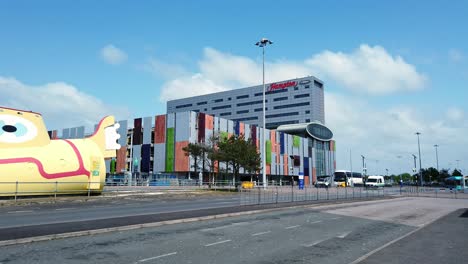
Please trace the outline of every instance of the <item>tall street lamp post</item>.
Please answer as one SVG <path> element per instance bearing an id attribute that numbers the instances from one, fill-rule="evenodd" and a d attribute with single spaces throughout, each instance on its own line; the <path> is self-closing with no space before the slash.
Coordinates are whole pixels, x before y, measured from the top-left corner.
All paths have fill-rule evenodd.
<path id="1" fill-rule="evenodd" d="M 255 44 L 256 45 L 262 48 L 262 61 L 263 83 L 263 125 L 262 142 L 261 140 L 262 146 L 262 167 L 263 185 L 265 189 L 267 187 L 266 170 L 266 148 L 265 144 L 266 132 L 266 128 L 265 115 L 266 109 L 265 88 L 265 47 L 270 44 L 270 45 L 274 43 L 266 38 L 262 38 L 260 41 Z"/>
<path id="2" fill-rule="evenodd" d="M 438 155 L 438 149 L 439 145 L 435 144 L 434 147 L 435 147 L 436 157 L 436 166 L 438 172 L 439 170 Z"/>
<path id="3" fill-rule="evenodd" d="M 420 186 L 422 186 L 422 172 L 421 159 L 420 142 L 419 136 L 421 133 L 419 132 L 414 133 L 417 135 L 418 140 L 418 144 L 419 160 L 419 176 Z"/>
<path id="4" fill-rule="evenodd" d="M 412 154 L 414 161 L 413 173 L 416 173 L 417 169 L 416 171 L 417 164 L 416 166 L 416 157 L 417 159 L 416 155 Z"/>

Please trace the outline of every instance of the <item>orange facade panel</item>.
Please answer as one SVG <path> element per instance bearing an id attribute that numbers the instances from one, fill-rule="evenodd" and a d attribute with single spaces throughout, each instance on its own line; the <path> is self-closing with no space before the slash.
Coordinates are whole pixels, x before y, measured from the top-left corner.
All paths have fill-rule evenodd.
<path id="1" fill-rule="evenodd" d="M 313 167 L 312 172 L 312 179 L 314 183 L 317 181 L 316 169 L 317 168 Z"/>
<path id="2" fill-rule="evenodd" d="M 269 164 L 267 165 L 266 166 L 266 174 L 271 174 L 271 165 Z"/>
<path id="3" fill-rule="evenodd" d="M 288 167 L 289 167 L 288 164 L 288 155 L 284 154 L 283 157 L 283 174 L 285 175 L 289 175 L 288 170 L 289 172 Z"/>
<path id="4" fill-rule="evenodd" d="M 160 115 L 155 117 L 156 122 L 155 120 L 154 138 L 154 142 L 155 144 L 164 143 L 166 142 L 166 115 Z"/>
<path id="5" fill-rule="evenodd" d="M 175 142 L 175 171 L 189 171 L 189 158 L 183 150 L 184 147 L 188 146 L 189 141 L 182 141 L 180 142 Z"/>
<path id="6" fill-rule="evenodd" d="M 304 176 L 304 185 L 307 186 L 309 185 L 309 176 Z"/>
<path id="7" fill-rule="evenodd" d="M 126 169 L 126 164 L 127 148 L 128 147 L 124 146 L 117 150 L 116 157 L 116 172 L 119 173 Z"/>
<path id="8" fill-rule="evenodd" d="M 270 131 L 270 136 L 272 147 L 271 151 L 274 153 L 277 153 L 277 149 L 276 136 L 276 131 Z"/>
<path id="9" fill-rule="evenodd" d="M 239 133 L 240 135 L 244 135 L 245 131 L 245 124 L 243 123 L 239 123 Z"/>
<path id="10" fill-rule="evenodd" d="M 210 115 L 206 115 L 205 118 L 205 128 L 209 130 L 213 130 L 214 124 L 214 120 L 213 116 Z"/>

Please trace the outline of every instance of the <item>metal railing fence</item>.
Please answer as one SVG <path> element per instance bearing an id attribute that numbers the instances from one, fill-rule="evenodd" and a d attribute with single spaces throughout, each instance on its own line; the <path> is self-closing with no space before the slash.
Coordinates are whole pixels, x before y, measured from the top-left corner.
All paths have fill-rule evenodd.
<path id="1" fill-rule="evenodd" d="M 299 189 L 298 186 L 280 186 L 276 185 L 265 188 L 261 186 L 256 186 L 251 189 L 240 189 L 240 193 L 241 205 L 247 205 L 280 203 L 314 201 L 332 200 L 367 199 L 377 197 L 382 197 L 387 195 L 384 188 L 345 187 L 318 188 L 311 186 L 306 186 L 302 189 Z"/>

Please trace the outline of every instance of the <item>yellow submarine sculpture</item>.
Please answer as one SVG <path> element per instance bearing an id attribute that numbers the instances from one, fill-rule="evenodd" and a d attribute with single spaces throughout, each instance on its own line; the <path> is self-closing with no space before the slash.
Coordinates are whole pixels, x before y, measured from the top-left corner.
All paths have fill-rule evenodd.
<path id="1" fill-rule="evenodd" d="M 105 159 L 117 156 L 115 151 L 121 147 L 116 142 L 120 135 L 116 132 L 120 125 L 114 121 L 114 116 L 108 116 L 102 119 L 93 135 L 83 139 L 50 139 L 41 114 L 33 112 L 19 110 L 0 106 L 0 196 L 17 196 L 44 195 L 59 193 L 98 193 L 102 192 L 106 176 Z"/>

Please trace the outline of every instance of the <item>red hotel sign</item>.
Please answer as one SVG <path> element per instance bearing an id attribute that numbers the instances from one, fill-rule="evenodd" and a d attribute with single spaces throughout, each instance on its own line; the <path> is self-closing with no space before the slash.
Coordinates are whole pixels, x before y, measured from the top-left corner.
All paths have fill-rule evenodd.
<path id="1" fill-rule="evenodd" d="M 296 81 L 287 81 L 289 82 L 279 83 L 272 83 L 269 88 L 269 91 L 280 90 L 280 89 L 284 89 L 298 85 Z"/>

